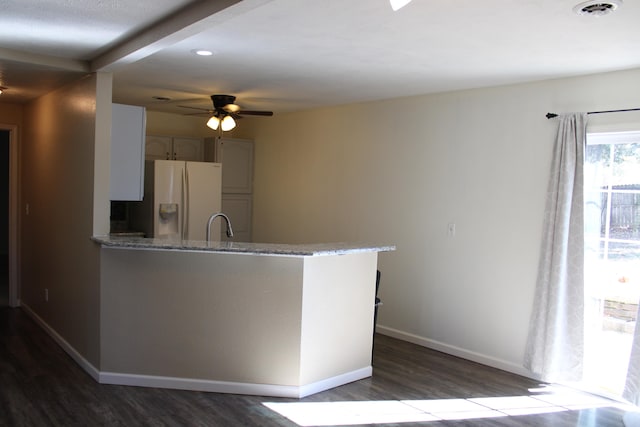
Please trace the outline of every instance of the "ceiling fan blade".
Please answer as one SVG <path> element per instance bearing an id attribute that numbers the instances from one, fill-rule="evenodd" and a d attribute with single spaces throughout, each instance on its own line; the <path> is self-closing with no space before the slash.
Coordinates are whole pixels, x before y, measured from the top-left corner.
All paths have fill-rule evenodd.
<path id="1" fill-rule="evenodd" d="M 201 112 L 197 113 L 184 113 L 181 115 L 185 115 L 202 116 L 209 116 L 214 115 L 210 112 Z"/>
<path id="2" fill-rule="evenodd" d="M 206 108 L 195 107 L 182 105 L 179 105 L 179 107 L 184 108 L 200 110 L 209 113 L 213 113 L 213 110 Z"/>
<path id="3" fill-rule="evenodd" d="M 273 116 L 273 112 L 269 111 L 256 111 L 246 110 L 242 110 L 237 113 L 237 114 L 244 115 L 266 116 Z"/>

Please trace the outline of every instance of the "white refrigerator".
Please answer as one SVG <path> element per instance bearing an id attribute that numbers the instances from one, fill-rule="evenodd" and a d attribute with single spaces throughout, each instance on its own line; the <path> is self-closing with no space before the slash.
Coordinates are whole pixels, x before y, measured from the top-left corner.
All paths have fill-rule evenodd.
<path id="1" fill-rule="evenodd" d="M 221 163 L 176 161 L 168 160 L 155 160 L 146 162 L 144 199 L 134 210 L 131 216 L 134 226 L 145 232 L 146 237 L 175 240 L 206 240 L 206 225 L 211 214 L 221 211 L 222 175 L 222 167 Z M 220 240 L 220 223 L 212 226 L 210 240 Z"/>

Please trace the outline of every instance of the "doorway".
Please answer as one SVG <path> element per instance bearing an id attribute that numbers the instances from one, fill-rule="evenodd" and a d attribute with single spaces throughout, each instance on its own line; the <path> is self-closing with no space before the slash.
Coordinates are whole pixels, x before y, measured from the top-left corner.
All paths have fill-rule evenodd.
<path id="1" fill-rule="evenodd" d="M 640 298 L 640 132 L 588 134 L 584 165 L 585 185 L 585 340 L 584 382 L 587 387 L 615 396 L 621 396 L 624 389 Z"/>
<path id="2" fill-rule="evenodd" d="M 19 162 L 18 153 L 18 127 L 14 125 L 8 125 L 0 123 L 0 149 L 6 156 L 6 160 L 0 160 L 0 172 L 6 179 L 4 186 L 6 190 L 0 189 L 0 196 L 5 200 L 0 203 L 1 215 L 6 215 L 6 223 L 0 225 L 2 229 L 0 235 L 4 241 L 0 245 L 7 243 L 7 257 L 6 267 L 2 272 L 0 276 L 8 280 L 8 304 L 11 308 L 20 306 L 19 291 L 19 231 L 19 208 L 18 203 L 19 173 L 18 166 Z M 4 304 L 6 294 L 4 285 L 0 285 L 0 297 Z"/>
<path id="3" fill-rule="evenodd" d="M 0 307 L 4 307 L 9 305 L 9 187 L 9 179 L 10 175 L 9 168 L 10 142 L 10 131 L 2 129 L 0 129 Z"/>

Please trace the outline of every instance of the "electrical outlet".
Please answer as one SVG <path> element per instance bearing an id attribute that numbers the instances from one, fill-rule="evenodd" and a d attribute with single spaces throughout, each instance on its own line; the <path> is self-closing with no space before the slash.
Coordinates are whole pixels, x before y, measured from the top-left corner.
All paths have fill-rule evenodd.
<path id="1" fill-rule="evenodd" d="M 448 226 L 447 231 L 447 235 L 450 237 L 455 237 L 456 231 L 456 224 L 454 223 L 449 223 Z"/>
<path id="2" fill-rule="evenodd" d="M 48 300 L 49 294 L 48 289 L 45 288 L 45 290 L 44 297 L 46 302 L 48 302 Z"/>

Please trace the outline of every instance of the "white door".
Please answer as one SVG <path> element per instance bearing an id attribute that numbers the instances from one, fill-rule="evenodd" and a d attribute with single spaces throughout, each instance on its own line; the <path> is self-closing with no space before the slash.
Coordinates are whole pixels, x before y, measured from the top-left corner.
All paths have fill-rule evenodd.
<path id="1" fill-rule="evenodd" d="M 208 219 L 213 214 L 221 211 L 221 195 L 222 167 L 220 163 L 197 162 L 186 162 L 187 192 L 186 200 L 187 202 L 187 223 L 185 231 L 185 238 L 188 240 L 207 240 L 206 231 Z M 220 240 L 220 223 L 212 225 L 210 240 L 215 241 Z"/>

